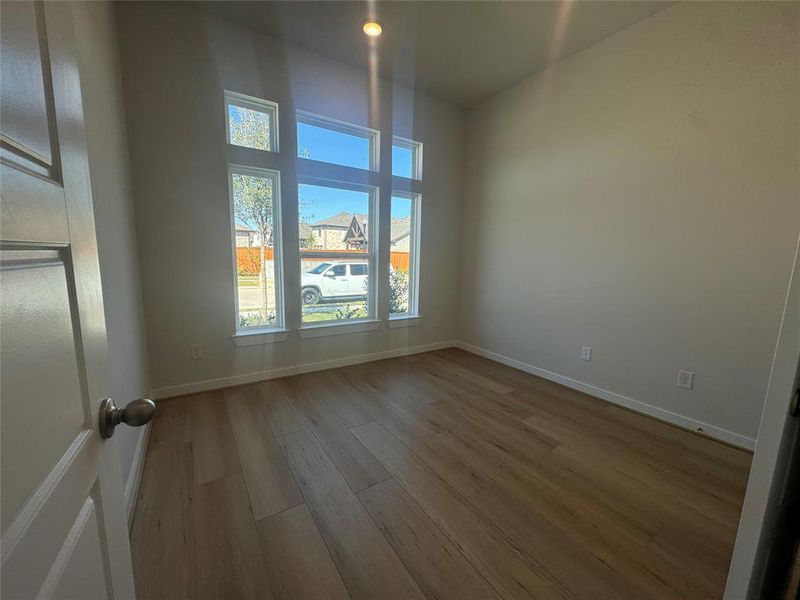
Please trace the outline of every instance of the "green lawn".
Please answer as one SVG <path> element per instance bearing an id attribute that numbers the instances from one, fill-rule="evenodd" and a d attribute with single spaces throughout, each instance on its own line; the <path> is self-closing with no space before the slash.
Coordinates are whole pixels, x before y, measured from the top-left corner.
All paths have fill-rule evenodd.
<path id="1" fill-rule="evenodd" d="M 302 319 L 304 323 L 357 319 L 366 318 L 368 315 L 362 301 L 344 304 L 339 303 L 328 306 L 322 304 L 314 305 L 312 309 L 314 312 L 305 313 Z M 352 314 L 349 319 L 337 319 L 337 314 L 339 310 L 345 311 L 348 307 L 356 310 Z M 304 307 L 304 309 L 311 307 Z"/>
<path id="2" fill-rule="evenodd" d="M 257 275 L 238 275 L 238 283 L 239 287 L 257 287 L 259 284 L 259 280 Z"/>

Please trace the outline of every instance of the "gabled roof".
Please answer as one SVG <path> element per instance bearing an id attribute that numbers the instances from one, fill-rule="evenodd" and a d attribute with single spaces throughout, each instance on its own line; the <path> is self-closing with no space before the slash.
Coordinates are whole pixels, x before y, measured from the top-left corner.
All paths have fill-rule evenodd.
<path id="1" fill-rule="evenodd" d="M 365 214 L 354 214 L 347 212 L 341 212 L 312 224 L 311 227 L 321 227 L 340 228 L 345 230 L 349 229 L 354 217 L 365 232 L 368 226 L 368 216 Z M 394 242 L 410 234 L 410 219 L 407 217 L 397 217 L 391 219 L 391 241 Z"/>
<path id="2" fill-rule="evenodd" d="M 391 218 L 391 232 L 390 236 L 391 242 L 395 242 L 409 235 L 410 233 L 410 219 L 406 216 L 401 218 Z"/>
<path id="3" fill-rule="evenodd" d="M 322 226 L 331 227 L 335 227 L 345 229 L 349 227 L 353 217 L 353 214 L 348 212 L 341 212 L 311 224 L 311 227 L 318 227 Z"/>

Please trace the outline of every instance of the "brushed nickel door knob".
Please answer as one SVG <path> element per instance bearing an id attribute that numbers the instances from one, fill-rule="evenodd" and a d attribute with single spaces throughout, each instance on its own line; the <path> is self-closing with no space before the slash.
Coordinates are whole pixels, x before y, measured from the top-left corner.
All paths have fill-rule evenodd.
<path id="1" fill-rule="evenodd" d="M 152 400 L 144 398 L 135 400 L 131 402 L 123 409 L 117 408 L 112 398 L 105 398 L 101 404 L 99 416 L 99 428 L 102 439 L 107 439 L 113 436 L 115 428 L 120 422 L 136 427 L 141 426 L 149 422 L 152 418 L 156 409 L 156 405 Z"/>

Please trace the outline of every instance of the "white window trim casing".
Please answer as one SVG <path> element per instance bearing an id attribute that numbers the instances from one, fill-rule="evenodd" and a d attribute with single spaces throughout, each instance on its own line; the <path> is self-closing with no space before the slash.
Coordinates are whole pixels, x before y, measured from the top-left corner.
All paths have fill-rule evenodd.
<path id="1" fill-rule="evenodd" d="M 298 331 L 299 337 L 306 339 L 336 335 L 357 333 L 376 330 L 380 328 L 381 322 L 379 319 L 354 319 L 343 321 L 334 321 L 326 323 L 322 323 L 308 324 L 301 327 Z"/>
<path id="2" fill-rule="evenodd" d="M 421 319 L 421 315 L 398 314 L 389 316 L 387 323 L 390 329 L 411 327 L 419 324 Z"/>
<path id="3" fill-rule="evenodd" d="M 380 172 L 380 131 L 367 127 L 350 123 L 333 118 L 301 110 L 296 110 L 296 124 L 302 123 L 337 132 L 367 139 L 370 144 L 368 172 Z M 302 161 L 317 162 L 325 162 L 308 159 L 298 156 L 298 171 Z M 344 167 L 362 170 L 355 167 L 348 167 Z M 298 143 L 298 153 L 300 148 Z"/>
<path id="4" fill-rule="evenodd" d="M 255 330 L 253 331 L 241 330 L 231 336 L 233 343 L 238 347 L 242 347 L 267 344 L 288 341 L 290 331 L 287 329 L 281 329 L 275 328 L 270 330 Z"/>
<path id="5" fill-rule="evenodd" d="M 301 321 L 298 331 L 301 338 L 321 337 L 327 335 L 332 335 L 377 329 L 380 324 L 377 314 L 378 281 L 381 274 L 378 258 L 378 237 L 377 226 L 379 222 L 379 188 L 375 186 L 333 180 L 309 176 L 304 176 L 298 173 L 297 183 L 298 187 L 303 184 L 344 189 L 369 193 L 368 219 L 368 239 L 367 260 L 369 272 L 368 281 L 367 316 L 360 319 L 334 320 L 309 323 L 302 323 L 302 304 L 301 308 Z M 336 255 L 344 260 L 351 259 L 364 260 L 364 254 L 356 252 L 350 253 L 341 252 Z M 344 325 L 366 325 L 369 327 L 349 329 Z M 300 288 L 295 296 L 300 300 Z M 298 262 L 298 270 L 303 270 Z M 299 190 L 298 192 L 298 210 L 299 208 Z"/>
<path id="6" fill-rule="evenodd" d="M 270 124 L 271 146 L 270 150 L 266 150 L 255 148 L 251 149 L 263 152 L 271 152 L 278 153 L 280 149 L 279 122 L 279 105 L 275 102 L 229 90 L 224 90 L 224 104 L 226 131 L 226 143 L 233 145 L 230 141 L 231 137 L 228 106 L 233 105 L 238 107 L 268 114 L 270 115 Z"/>
<path id="7" fill-rule="evenodd" d="M 283 341 L 288 338 L 288 331 L 285 326 L 283 250 L 282 245 L 281 184 L 279 171 L 240 165 L 228 165 L 229 210 L 231 225 L 230 230 L 232 254 L 232 268 L 235 310 L 234 311 L 234 333 L 232 339 L 237 346 L 242 346 Z M 275 280 L 276 324 L 270 327 L 240 327 L 237 259 L 233 186 L 233 174 L 240 174 L 255 177 L 268 177 L 273 179 L 273 257 Z"/>
<path id="8" fill-rule="evenodd" d="M 391 196 L 411 200 L 410 231 L 411 238 L 409 248 L 411 254 L 409 268 L 409 293 L 408 310 L 403 313 L 389 313 L 389 328 L 404 327 L 418 324 L 421 316 L 419 309 L 419 267 L 421 239 L 421 233 L 422 194 L 393 190 Z"/>

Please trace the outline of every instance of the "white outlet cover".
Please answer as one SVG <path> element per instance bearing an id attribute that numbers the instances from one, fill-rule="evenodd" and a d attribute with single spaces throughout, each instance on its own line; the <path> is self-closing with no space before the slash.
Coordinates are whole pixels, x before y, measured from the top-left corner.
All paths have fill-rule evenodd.
<path id="1" fill-rule="evenodd" d="M 691 390 L 693 388 L 693 384 L 694 372 L 680 370 L 678 373 L 678 377 L 677 386 L 682 388 Z"/>
<path id="2" fill-rule="evenodd" d="M 592 348 L 587 346 L 583 346 L 581 350 L 581 359 L 585 361 L 591 361 L 592 349 Z"/>

